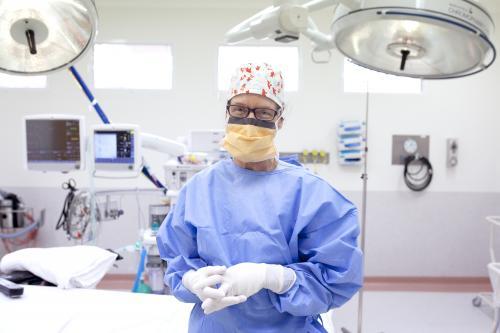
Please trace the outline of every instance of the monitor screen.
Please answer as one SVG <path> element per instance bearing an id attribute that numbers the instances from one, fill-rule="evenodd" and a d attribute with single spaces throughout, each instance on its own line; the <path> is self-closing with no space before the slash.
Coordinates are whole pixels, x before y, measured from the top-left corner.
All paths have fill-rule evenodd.
<path id="1" fill-rule="evenodd" d="M 134 164 L 135 160 L 134 131 L 127 130 L 105 131 L 98 131 L 100 130 L 94 132 L 94 149 L 95 163 L 98 164 L 102 163 L 111 164 Z"/>
<path id="2" fill-rule="evenodd" d="M 28 166 L 36 164 L 61 164 L 61 169 L 81 169 L 81 154 L 82 156 L 81 146 L 80 119 L 26 119 L 26 142 Z"/>

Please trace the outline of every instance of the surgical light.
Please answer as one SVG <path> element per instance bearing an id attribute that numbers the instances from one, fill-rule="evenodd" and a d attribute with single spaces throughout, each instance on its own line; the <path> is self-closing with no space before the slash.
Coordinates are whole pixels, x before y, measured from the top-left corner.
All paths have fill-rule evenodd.
<path id="1" fill-rule="evenodd" d="M 336 48 L 353 62 L 367 68 L 389 74 L 424 79 L 438 79 L 462 77 L 480 72 L 491 66 L 496 59 L 496 50 L 491 40 L 494 29 L 494 22 L 487 10 L 475 1 L 465 0 L 314 0 L 301 5 L 295 0 L 275 0 L 273 5 L 239 24 L 226 33 L 226 41 L 231 44 L 253 38 L 262 39 L 269 38 L 279 41 L 291 41 L 283 36 L 297 36 L 303 35 L 311 39 L 314 45 L 314 52 L 329 51 Z M 330 34 L 320 33 L 309 13 L 337 4 Z"/>
<path id="2" fill-rule="evenodd" d="M 452 78 L 475 74 L 489 67 L 495 61 L 496 51 L 490 37 L 494 29 L 494 22 L 485 9 L 473 1 L 457 0 L 439 1 L 405 0 L 365 0 L 361 8 L 338 17 L 332 25 L 332 31 L 337 49 L 355 63 L 367 68 L 389 74 L 428 79 Z"/>
<path id="3" fill-rule="evenodd" d="M 97 12 L 93 0 L 0 0 L 0 67 L 0 71 L 15 74 L 41 74 L 68 67 L 86 52 L 92 46 L 95 39 L 97 28 Z"/>
<path id="4" fill-rule="evenodd" d="M 12 74 L 37 75 L 51 72 L 61 69 L 68 68 L 100 117 L 103 123 L 109 125 L 110 121 L 104 112 L 81 76 L 72 64 L 80 58 L 93 46 L 96 38 L 98 17 L 96 8 L 93 0 L 0 0 L 0 71 Z M 149 171 L 145 161 L 134 158 L 133 164 L 122 160 L 113 160 L 111 165 L 105 160 L 98 160 L 99 168 L 124 169 L 132 174 L 140 166 L 144 175 L 157 187 L 165 189 L 164 185 Z M 179 151 L 181 146 L 169 143 L 165 151 L 171 148 L 173 152 Z M 153 139 L 153 144 L 164 143 L 162 140 Z M 140 145 L 135 144 L 135 148 L 140 150 Z"/>

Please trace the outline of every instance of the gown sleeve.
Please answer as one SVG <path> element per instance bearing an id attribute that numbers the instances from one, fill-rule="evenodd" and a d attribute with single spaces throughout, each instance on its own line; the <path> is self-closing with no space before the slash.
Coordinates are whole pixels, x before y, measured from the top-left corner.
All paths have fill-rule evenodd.
<path id="1" fill-rule="evenodd" d="M 299 259 L 297 263 L 285 266 L 294 270 L 297 278 L 293 286 L 285 293 L 280 295 L 269 292 L 271 301 L 277 310 L 281 312 L 286 312 L 296 316 L 311 316 L 326 312 L 330 309 L 341 306 L 351 298 L 362 286 L 363 274 L 362 254 L 357 245 L 357 238 L 360 232 L 358 223 L 357 210 L 354 205 L 325 183 L 320 186 L 313 186 L 310 191 L 302 191 L 296 226 L 301 230 L 296 233 Z"/>
<path id="2" fill-rule="evenodd" d="M 171 210 L 160 227 L 156 238 L 159 251 L 161 258 L 167 262 L 167 268 L 164 279 L 165 283 L 169 286 L 173 295 L 182 302 L 191 303 L 197 303 L 202 301 L 197 296 L 184 287 L 182 283 L 182 278 L 185 273 L 190 270 L 197 270 L 208 265 L 199 256 L 197 249 L 196 230 L 189 222 L 185 220 L 186 198 L 186 186 L 179 194 L 178 200 L 173 210 Z"/>

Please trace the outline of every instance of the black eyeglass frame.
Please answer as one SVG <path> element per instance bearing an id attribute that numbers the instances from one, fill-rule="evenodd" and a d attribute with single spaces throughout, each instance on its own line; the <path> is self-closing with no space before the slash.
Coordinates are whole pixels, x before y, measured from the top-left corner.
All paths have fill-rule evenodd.
<path id="1" fill-rule="evenodd" d="M 276 120 L 282 113 L 282 107 L 277 110 L 269 108 L 257 107 L 259 108 L 250 108 L 246 106 L 243 105 L 233 104 L 228 103 L 226 106 L 226 112 L 232 117 L 244 119 L 249 117 L 250 113 L 253 113 L 254 117 L 259 120 L 264 121 L 272 122 Z M 257 110 L 262 110 L 273 111 L 274 115 L 272 119 L 263 119 L 258 117 L 256 111 Z M 231 106 L 233 106 L 241 108 L 246 110 L 245 115 L 244 117 L 238 116 L 231 114 L 230 109 Z"/>

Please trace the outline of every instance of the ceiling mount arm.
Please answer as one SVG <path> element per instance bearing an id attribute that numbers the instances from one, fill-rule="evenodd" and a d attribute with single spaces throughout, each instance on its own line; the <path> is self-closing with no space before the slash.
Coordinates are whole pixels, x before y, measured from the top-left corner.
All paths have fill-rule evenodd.
<path id="1" fill-rule="evenodd" d="M 142 147 L 148 149 L 169 155 L 176 157 L 184 155 L 187 151 L 187 147 L 179 142 L 162 137 L 155 135 L 143 132 L 141 135 L 141 139 Z"/>
<path id="2" fill-rule="evenodd" d="M 306 30 L 301 32 L 312 41 L 314 46 L 314 51 L 324 51 L 336 48 L 335 45 L 334 39 L 332 35 L 326 34 L 320 31 L 312 18 L 308 17 L 308 26 Z"/>
<path id="3" fill-rule="evenodd" d="M 250 39 L 257 38 L 266 38 L 264 37 L 257 37 L 255 31 L 258 26 L 263 24 L 264 20 L 268 20 L 274 16 L 279 9 L 279 7 L 270 6 L 272 7 L 268 7 L 247 19 L 242 22 L 234 27 L 225 34 L 225 42 L 231 44 L 245 41 Z"/>
<path id="4" fill-rule="evenodd" d="M 318 11 L 323 9 L 341 4 L 351 9 L 355 9 L 360 7 L 360 4 L 358 0 L 313 0 L 309 2 L 308 2 L 303 5 L 303 7 L 307 8 L 309 12 L 311 12 Z"/>
<path id="5" fill-rule="evenodd" d="M 313 0 L 301 5 L 298 0 L 274 0 L 272 6 L 268 7 L 242 22 L 234 27 L 226 33 L 225 39 L 227 43 L 232 44 L 246 41 L 253 38 L 258 39 L 273 39 L 278 42 L 286 43 L 298 40 L 301 34 L 311 39 L 315 46 L 315 51 L 322 51 L 334 48 L 333 37 L 320 31 L 314 22 L 310 17 L 311 12 L 318 11 L 330 7 L 335 7 L 334 14 L 339 7 L 354 9 L 360 8 L 358 0 Z"/>

